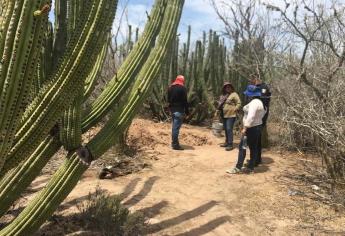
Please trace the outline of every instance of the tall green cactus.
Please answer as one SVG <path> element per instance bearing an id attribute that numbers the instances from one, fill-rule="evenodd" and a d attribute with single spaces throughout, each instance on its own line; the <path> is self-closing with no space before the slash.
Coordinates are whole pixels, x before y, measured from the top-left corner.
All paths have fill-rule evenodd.
<path id="1" fill-rule="evenodd" d="M 67 15 L 67 20 L 57 18 L 62 29 L 55 29 L 55 41 L 59 31 L 68 39 L 68 43 L 62 43 L 61 50 L 54 51 L 52 46 L 43 51 L 41 42 L 53 45 L 49 35 L 53 35 L 49 26 L 46 22 L 49 5 L 33 6 L 29 9 L 34 16 L 33 20 L 36 24 L 37 38 L 33 37 L 32 46 L 32 53 L 29 57 L 42 54 L 42 58 L 50 58 L 52 61 L 56 53 L 61 55 L 55 68 L 50 64 L 45 65 L 42 60 L 33 60 L 32 64 L 28 65 L 23 78 L 32 78 L 27 83 L 28 92 L 21 97 L 16 104 L 22 103 L 21 117 L 11 116 L 16 118 L 16 127 L 5 134 L 10 138 L 3 147 L 2 164 L 0 186 L 0 215 L 4 214 L 10 205 L 38 174 L 53 154 L 63 145 L 69 152 L 65 163 L 55 175 L 47 186 L 10 225 L 0 231 L 0 235 L 27 235 L 33 233 L 51 214 L 77 183 L 81 175 L 87 168 L 91 160 L 99 157 L 113 144 L 119 134 L 126 129 L 138 108 L 146 97 L 153 81 L 159 72 L 170 45 L 175 36 L 184 1 L 180 0 L 169 1 L 165 0 L 156 0 L 151 16 L 142 36 L 133 48 L 118 74 L 112 80 L 89 114 L 82 122 L 81 104 L 90 93 L 104 58 L 109 30 L 114 17 L 116 0 L 94 0 L 90 1 L 66 0 L 60 0 L 58 12 L 62 15 Z M 124 100 L 113 115 L 110 122 L 102 130 L 86 147 L 81 147 L 81 134 L 86 131 L 92 125 L 97 123 L 120 97 L 136 77 L 138 77 L 132 89 L 128 98 Z M 13 5 L 9 3 L 1 14 L 9 17 L 1 19 L 1 29 L 8 28 L 9 23 L 18 12 L 24 3 L 31 6 L 29 1 L 22 0 Z M 1 34 L 0 44 L 3 48 L 2 53 L 9 52 L 7 44 L 11 44 L 9 36 Z M 30 93 L 33 98 L 29 106 L 24 105 Z M 19 162 L 24 163 L 15 169 L 11 169 Z M 7 120 L 6 115 L 1 114 L 1 120 Z M 36 92 L 31 93 L 33 85 Z M 12 87 L 19 86 L 15 82 Z M 4 75 L 5 82 L 9 79 Z M 28 58 L 23 58 L 22 64 Z M 155 39 L 159 33 L 159 40 Z M 12 41 L 19 38 L 12 37 Z M 4 88 L 8 89 L 6 82 Z M 92 58 L 98 58 L 96 62 Z"/>
<path id="2" fill-rule="evenodd" d="M 25 209 L 13 222 L 0 232 L 0 235 L 26 235 L 35 231 L 52 213 L 77 183 L 82 174 L 87 168 L 91 160 L 97 158 L 105 152 L 116 138 L 126 127 L 128 123 L 133 117 L 136 111 L 147 95 L 153 80 L 158 74 L 161 68 L 161 63 L 155 63 L 158 61 L 164 60 L 171 42 L 175 36 L 181 14 L 184 1 L 178 0 L 168 1 L 167 8 L 159 38 L 147 61 L 139 73 L 136 82 L 131 90 L 130 96 L 127 102 L 121 105 L 119 110 L 113 114 L 110 120 L 97 136 L 85 147 L 70 152 L 64 164 L 52 178 L 45 189 L 40 192 L 30 203 Z"/>
<path id="3" fill-rule="evenodd" d="M 22 166 L 18 167 L 15 173 L 19 173 L 24 178 L 19 178 L 19 176 L 12 173 L 9 174 L 8 179 L 11 179 L 12 181 L 4 183 L 7 187 L 5 191 L 0 192 L 0 202 L 4 203 L 0 206 L 0 215 L 9 208 L 12 202 L 3 200 L 4 199 L 16 199 L 16 195 L 17 197 L 39 173 L 40 169 L 45 165 L 54 152 L 55 149 L 58 142 L 55 137 L 53 141 L 49 134 L 49 136 L 40 145 L 37 149 Z M 154 8 L 150 18 L 153 19 L 158 19 L 158 16 L 162 16 L 162 10 L 164 13 L 166 4 L 165 1 L 157 0 Z M 150 27 L 146 27 L 146 31 L 144 31 L 143 35 L 137 43 L 140 44 L 148 40 L 147 36 L 153 36 L 149 33 Z M 127 64 L 121 66 L 124 71 L 131 69 L 131 64 L 127 63 Z M 91 73 L 87 79 L 88 80 L 95 81 L 98 74 L 93 74 L 94 78 L 90 78 Z M 149 49 L 141 50 L 141 53 L 145 53 L 144 58 L 148 56 L 146 52 L 152 47 L 149 45 Z M 149 39 L 153 42 L 155 41 L 155 36 Z M 143 49 L 141 47 L 135 47 L 133 50 Z M 113 104 L 105 104 L 105 106 L 111 107 Z M 36 167 L 32 168 L 32 163 L 36 163 Z M 54 136 L 55 131 L 53 130 L 52 135 Z M 16 191 L 9 191 L 13 188 Z M 153 23 L 151 20 L 149 23 L 149 25 Z M 116 75 L 113 80 L 117 79 Z M 159 19 L 160 23 L 163 20 Z M 119 89 L 114 87 L 113 89 Z M 39 151 L 40 149 L 45 151 Z M 160 6 L 159 8 L 156 6 Z"/>
<path id="4" fill-rule="evenodd" d="M 1 59 L 0 78 L 0 90 L 1 88 L 0 100 L 0 172 L 5 162 L 5 157 L 14 142 L 16 131 L 20 121 L 20 118 L 24 111 L 24 105 L 27 101 L 32 83 L 32 78 L 35 74 L 36 69 L 35 65 L 38 57 L 38 48 L 42 34 L 42 29 L 41 25 L 44 17 L 36 17 L 33 13 L 37 10 L 37 6 L 42 6 L 44 1 L 40 0 L 32 1 L 26 1 L 16 1 L 12 9 L 12 3 L 9 3 L 9 13 L 8 17 L 3 24 L 2 33 L 7 32 L 0 43 L 0 51 L 2 55 Z M 31 27 L 26 27 L 22 22 L 28 23 Z"/>
<path id="5" fill-rule="evenodd" d="M 190 50 L 191 40 L 191 27 L 189 26 L 187 30 L 187 41 L 180 47 L 178 44 L 179 40 L 177 39 L 175 44 L 171 46 L 172 48 L 165 66 L 165 70 L 161 74 L 158 81 L 156 81 L 151 97 L 147 101 L 151 113 L 157 118 L 163 120 L 167 119 L 167 115 L 165 111 L 166 98 L 167 90 L 170 82 L 179 74 L 183 74 L 186 79 L 186 86 L 188 90 L 188 97 L 191 113 L 189 117 L 190 121 L 196 123 L 200 123 L 208 119 L 212 118 L 215 111 L 214 100 L 216 100 L 221 91 L 223 82 L 229 78 L 229 62 L 228 53 L 224 42 L 216 32 L 210 30 L 208 36 L 204 31 L 202 39 L 193 43 L 195 46 L 194 50 Z M 169 73 L 166 71 L 169 67 Z"/>
<path id="6" fill-rule="evenodd" d="M 40 92 L 24 114 L 21 127 L 16 134 L 15 144 L 10 151 L 6 158 L 6 164 L 1 173 L 3 173 L 12 168 L 24 157 L 28 156 L 40 143 L 59 118 L 59 114 L 71 104 L 76 94 L 74 92 L 79 86 L 83 86 L 83 78 L 87 76 L 93 62 L 92 58 L 100 52 L 103 43 L 110 28 L 114 13 L 111 2 L 97 1 L 91 2 L 87 3 L 90 5 L 90 12 L 86 11 L 84 12 L 87 16 L 84 27 L 82 27 L 80 35 L 76 37 L 72 35 L 76 40 L 70 40 L 72 47 L 66 49 L 66 55 L 55 75 L 48 85 L 40 90 Z"/>

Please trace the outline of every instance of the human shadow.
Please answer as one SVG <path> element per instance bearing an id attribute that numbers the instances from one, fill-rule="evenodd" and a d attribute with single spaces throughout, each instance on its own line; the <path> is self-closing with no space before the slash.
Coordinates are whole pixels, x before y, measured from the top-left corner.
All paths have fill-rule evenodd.
<path id="1" fill-rule="evenodd" d="M 172 219 L 165 220 L 155 224 L 149 225 L 145 233 L 147 234 L 151 234 L 156 233 L 162 230 L 181 223 L 188 220 L 192 219 L 204 213 L 219 203 L 215 201 L 210 201 L 190 211 L 188 211 L 176 217 L 170 218 Z"/>
<path id="2" fill-rule="evenodd" d="M 181 147 L 185 150 L 194 150 L 196 149 L 192 146 L 188 145 L 181 145 Z"/>
<path id="3" fill-rule="evenodd" d="M 261 164 L 257 167 L 255 169 L 255 173 L 264 173 L 269 171 L 270 170 L 269 165 L 275 162 L 274 161 L 272 158 L 268 157 L 262 157 L 262 164 Z"/>
<path id="4" fill-rule="evenodd" d="M 233 147 L 234 149 L 232 150 L 238 150 L 239 146 L 239 141 L 233 141 Z M 224 147 L 219 146 L 224 144 L 224 142 L 219 142 L 221 143 L 217 143 L 218 147 L 221 148 L 226 148 Z"/>
<path id="5" fill-rule="evenodd" d="M 260 164 L 262 165 L 260 165 L 257 167 L 255 167 L 254 172 L 257 173 L 264 173 L 269 171 L 270 170 L 268 166 L 266 165 Z"/>
<path id="6" fill-rule="evenodd" d="M 264 165 L 268 165 L 274 163 L 274 159 L 270 158 L 272 157 L 267 157 L 263 156 L 262 159 L 262 161 Z"/>
<path id="7" fill-rule="evenodd" d="M 219 217 L 203 225 L 196 228 L 191 229 L 186 232 L 175 235 L 176 236 L 198 236 L 203 235 L 210 232 L 218 227 L 223 224 L 227 222 L 231 222 L 231 218 L 228 216 L 221 216 L 223 217 Z"/>

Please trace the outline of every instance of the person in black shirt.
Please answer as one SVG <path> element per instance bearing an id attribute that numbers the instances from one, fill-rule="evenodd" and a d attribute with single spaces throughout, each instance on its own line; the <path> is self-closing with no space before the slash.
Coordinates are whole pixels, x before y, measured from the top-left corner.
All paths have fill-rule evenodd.
<path id="1" fill-rule="evenodd" d="M 172 115 L 172 148 L 175 150 L 183 150 L 179 143 L 179 132 L 183 122 L 184 117 L 189 114 L 187 98 L 187 91 L 184 85 L 184 76 L 180 75 L 179 75 L 171 85 L 169 88 L 168 92 L 168 96 L 169 108 Z"/>

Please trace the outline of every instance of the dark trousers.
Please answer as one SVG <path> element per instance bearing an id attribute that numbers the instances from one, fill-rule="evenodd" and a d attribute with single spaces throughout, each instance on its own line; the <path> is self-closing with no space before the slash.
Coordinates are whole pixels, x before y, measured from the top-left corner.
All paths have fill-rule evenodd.
<path id="1" fill-rule="evenodd" d="M 234 124 L 236 120 L 236 117 L 232 117 L 230 118 L 223 118 L 223 124 L 225 132 L 226 141 L 225 142 L 228 146 L 232 146 L 233 144 L 233 130 Z"/>
<path id="2" fill-rule="evenodd" d="M 261 140 L 262 138 L 261 133 L 260 131 L 260 136 L 258 142 L 258 148 L 257 146 L 258 153 L 257 158 L 255 164 L 257 165 L 262 163 L 262 147 Z"/>
<path id="3" fill-rule="evenodd" d="M 261 144 L 262 139 L 262 135 L 260 135 L 260 137 L 258 147 L 258 154 L 256 162 L 257 165 L 262 163 L 262 142 Z M 269 107 L 266 107 L 266 113 L 262 120 L 262 122 L 263 120 L 262 129 L 266 126 L 269 113 Z"/>
<path id="4" fill-rule="evenodd" d="M 247 139 L 247 143 L 250 150 L 250 160 L 247 168 L 254 169 L 255 164 L 257 164 L 257 161 L 259 153 L 259 143 L 261 139 L 261 125 L 253 127 L 249 128 L 248 128 L 246 133 Z M 241 141 L 239 147 L 238 160 L 236 166 L 239 170 L 243 167 L 244 161 L 246 157 L 246 149 L 242 149 L 243 143 L 243 138 L 242 136 Z"/>
<path id="5" fill-rule="evenodd" d="M 183 122 L 184 113 L 178 112 L 174 112 L 172 115 L 172 146 L 174 147 L 178 147 L 179 145 L 179 132 Z"/>

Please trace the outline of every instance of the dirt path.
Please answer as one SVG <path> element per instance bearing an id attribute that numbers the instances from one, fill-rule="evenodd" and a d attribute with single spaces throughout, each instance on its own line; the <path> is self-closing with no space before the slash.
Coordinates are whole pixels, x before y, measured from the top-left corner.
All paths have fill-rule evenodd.
<path id="1" fill-rule="evenodd" d="M 284 174 L 288 171 L 294 171 L 298 160 L 290 156 L 285 157 L 271 152 L 264 152 L 264 165 L 260 166 L 253 175 L 238 175 L 230 176 L 224 173 L 226 169 L 234 166 L 237 156 L 238 149 L 228 152 L 218 146 L 221 139 L 213 138 L 208 129 L 185 127 L 182 131 L 187 150 L 181 151 L 172 151 L 164 145 L 169 139 L 169 124 L 154 124 L 154 127 L 148 127 L 143 120 L 135 129 L 142 136 L 162 141 L 151 150 L 149 148 L 144 151 L 145 155 L 156 155 L 156 160 L 151 162 L 152 167 L 131 175 L 108 180 L 97 180 L 95 171 L 89 171 L 71 194 L 67 198 L 61 214 L 69 214 L 76 210 L 72 204 L 68 204 L 84 197 L 98 185 L 112 194 L 120 194 L 124 199 L 124 204 L 130 207 L 131 211 L 143 211 L 149 219 L 149 235 L 189 235 L 193 236 L 206 235 L 345 235 L 344 227 L 345 218 L 339 213 L 321 203 L 302 196 L 289 196 L 288 192 L 291 186 L 287 186 Z M 151 129 L 156 133 L 144 133 Z M 188 132 L 193 138 L 186 139 Z"/>

